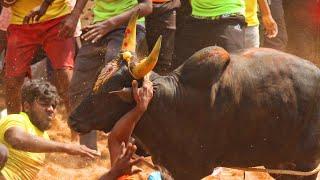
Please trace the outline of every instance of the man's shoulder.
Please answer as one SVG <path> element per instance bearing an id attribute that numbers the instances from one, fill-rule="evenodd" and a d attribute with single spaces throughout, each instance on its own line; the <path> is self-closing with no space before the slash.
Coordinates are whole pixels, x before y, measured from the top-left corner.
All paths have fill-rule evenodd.
<path id="1" fill-rule="evenodd" d="M 19 127 L 24 127 L 27 123 L 28 118 L 27 120 L 27 118 L 20 114 L 12 114 L 8 115 L 0 120 L 0 130 L 7 129 L 10 127 L 16 126 Z"/>
<path id="2" fill-rule="evenodd" d="M 16 120 L 23 121 L 28 120 L 21 114 L 10 114 L 0 120 L 0 123 L 4 121 Z"/>

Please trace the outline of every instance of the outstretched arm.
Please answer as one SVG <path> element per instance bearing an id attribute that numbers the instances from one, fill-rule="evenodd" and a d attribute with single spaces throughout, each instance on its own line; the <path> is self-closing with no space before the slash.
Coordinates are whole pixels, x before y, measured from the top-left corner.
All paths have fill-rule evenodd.
<path id="1" fill-rule="evenodd" d="M 110 155 L 111 164 L 113 165 L 114 163 L 117 159 L 119 155 L 119 150 L 122 142 L 125 142 L 127 144 L 135 127 L 136 124 L 142 115 L 146 110 L 149 103 L 153 95 L 153 88 L 152 83 L 149 79 L 148 76 L 146 76 L 143 83 L 142 88 L 138 89 L 138 85 L 136 80 L 132 81 L 133 91 L 134 98 L 136 102 L 136 106 L 130 111 L 123 116 L 121 118 L 116 124 L 113 128 L 109 135 L 108 140 Z"/>
<path id="2" fill-rule="evenodd" d="M 76 144 L 71 144 L 63 143 L 45 139 L 45 138 L 40 137 L 28 134 L 20 128 L 18 127 L 12 127 L 5 131 L 4 137 L 5 141 L 11 145 L 14 149 L 25 151 L 41 153 L 52 152 L 63 152 L 72 155 L 79 155 L 86 156 L 92 158 L 96 156 L 100 155 L 99 152 L 90 149 L 85 146 Z"/>

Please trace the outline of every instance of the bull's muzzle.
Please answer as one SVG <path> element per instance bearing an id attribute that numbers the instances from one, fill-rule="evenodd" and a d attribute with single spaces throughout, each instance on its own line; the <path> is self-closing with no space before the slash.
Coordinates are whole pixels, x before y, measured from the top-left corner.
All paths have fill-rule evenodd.
<path id="1" fill-rule="evenodd" d="M 78 122 L 81 122 L 75 118 L 71 115 L 68 120 L 67 123 L 70 129 L 80 134 L 85 134 L 89 133 L 92 129 L 90 129 L 89 125 L 86 125 Z"/>

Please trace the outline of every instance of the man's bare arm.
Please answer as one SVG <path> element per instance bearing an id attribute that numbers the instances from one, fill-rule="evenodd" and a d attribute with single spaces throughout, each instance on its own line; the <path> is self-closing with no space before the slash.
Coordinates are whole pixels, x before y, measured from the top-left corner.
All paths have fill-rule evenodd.
<path id="1" fill-rule="evenodd" d="M 144 113 L 140 111 L 136 107 L 130 111 L 123 116 L 116 124 L 110 133 L 108 137 L 108 140 L 109 148 L 111 165 L 113 165 L 116 160 L 117 160 L 118 156 L 119 149 L 121 145 L 121 142 L 125 142 L 127 144 L 136 124 L 142 115 Z"/>
<path id="2" fill-rule="evenodd" d="M 87 147 L 76 144 L 71 144 L 63 143 L 45 139 L 45 138 L 40 137 L 28 134 L 18 127 L 12 127 L 7 130 L 6 131 L 4 135 L 5 141 L 10 144 L 13 148 L 19 150 L 39 153 L 54 152 L 63 152 L 72 155 L 81 155 L 86 156 L 92 158 L 96 155 L 100 155 L 97 151 L 89 149 Z"/>
<path id="3" fill-rule="evenodd" d="M 258 0 L 258 2 L 262 16 L 263 23 L 265 27 L 267 37 L 271 38 L 275 37 L 278 33 L 278 28 L 276 23 L 271 14 L 271 13 L 267 0 Z"/>
<path id="4" fill-rule="evenodd" d="M 102 37 L 108 33 L 112 29 L 121 25 L 127 25 L 133 13 L 139 10 L 139 17 L 144 17 L 148 15 L 152 12 L 152 1 L 150 0 L 138 0 L 139 3 L 134 7 L 130 9 L 127 11 L 115 16 L 103 21 L 99 22 L 96 23 L 86 28 L 89 31 L 81 37 L 87 41 L 90 40 L 93 42 L 95 42 Z"/>
<path id="5" fill-rule="evenodd" d="M 121 146 L 121 143 L 124 142 L 127 144 L 136 125 L 136 124 L 142 115 L 146 110 L 149 103 L 153 95 L 153 90 L 152 83 L 149 79 L 147 75 L 144 79 L 144 80 L 142 88 L 138 89 L 138 85 L 136 80 L 132 81 L 133 91 L 134 98 L 137 104 L 133 109 L 120 118 L 120 119 L 113 128 L 108 137 L 109 148 L 111 164 L 112 166 L 114 163 L 117 159 L 119 155 L 119 150 Z"/>
<path id="6" fill-rule="evenodd" d="M 55 0 L 44 0 L 40 5 L 36 7 L 24 17 L 23 22 L 23 24 L 27 24 L 30 23 L 31 20 L 33 23 L 37 23 L 43 15 L 45 15 L 49 6 L 51 6 L 54 1 Z"/>
<path id="7" fill-rule="evenodd" d="M 77 0 L 74 8 L 69 16 L 67 17 L 62 21 L 59 33 L 59 36 L 64 38 L 71 37 L 72 37 L 75 31 L 78 21 L 83 10 L 85 6 L 88 1 L 89 0 Z"/>
<path id="8" fill-rule="evenodd" d="M 77 19 L 79 19 L 82 12 L 84 8 L 88 1 L 89 0 L 77 0 L 74 8 L 71 13 L 73 16 L 77 17 Z"/>
<path id="9" fill-rule="evenodd" d="M 124 25 L 128 24 L 129 21 L 134 12 L 138 11 L 139 9 L 139 17 L 144 17 L 152 13 L 152 1 L 150 0 L 138 0 L 139 3 L 134 7 L 125 12 L 113 17 L 109 19 L 108 19 L 114 26 L 115 27 L 122 25 Z"/>

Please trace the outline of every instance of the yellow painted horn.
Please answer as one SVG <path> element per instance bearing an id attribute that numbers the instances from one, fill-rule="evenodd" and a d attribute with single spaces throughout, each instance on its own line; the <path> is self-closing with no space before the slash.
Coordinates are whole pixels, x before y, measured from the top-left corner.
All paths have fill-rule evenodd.
<path id="1" fill-rule="evenodd" d="M 160 52 L 162 36 L 160 36 L 157 41 L 152 51 L 149 55 L 149 56 L 137 62 L 133 62 L 129 64 L 129 70 L 135 79 L 139 79 L 142 78 L 151 71 L 155 66 L 158 60 L 158 59 Z"/>
<path id="2" fill-rule="evenodd" d="M 136 46 L 136 25 L 139 15 L 139 10 L 132 15 L 130 20 L 127 26 L 124 37 L 122 47 L 122 51 L 128 51 L 135 52 Z"/>

